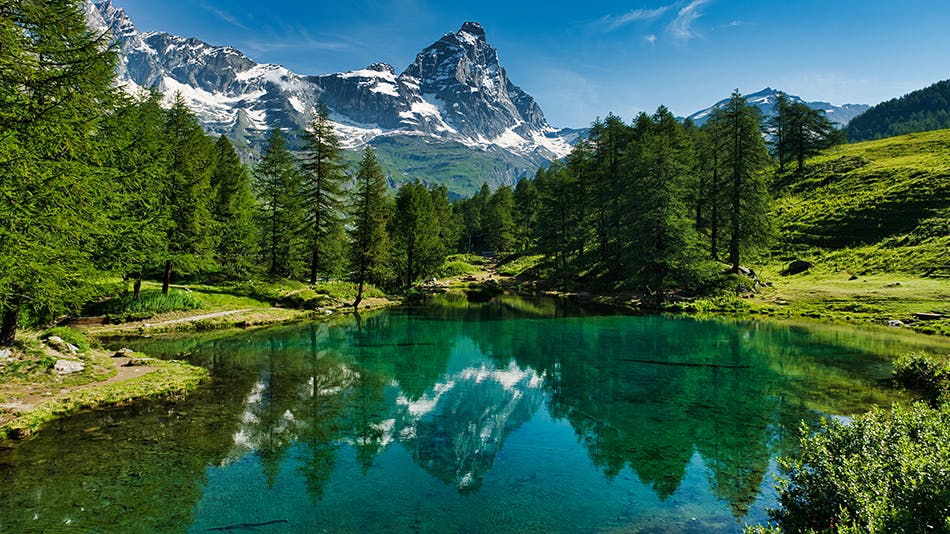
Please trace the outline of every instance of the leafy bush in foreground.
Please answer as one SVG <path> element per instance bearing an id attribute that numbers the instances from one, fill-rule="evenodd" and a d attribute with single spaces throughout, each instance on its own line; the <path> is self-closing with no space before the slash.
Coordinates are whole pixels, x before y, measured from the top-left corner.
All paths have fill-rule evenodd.
<path id="1" fill-rule="evenodd" d="M 916 390 L 924 394 L 926 400 L 934 406 L 941 402 L 947 403 L 950 399 L 950 358 L 933 356 L 923 353 L 910 353 L 899 356 L 894 362 L 894 378 L 905 387 Z"/>
<path id="2" fill-rule="evenodd" d="M 802 449 L 797 457 L 780 459 L 780 464 L 789 478 L 779 485 L 779 501 L 781 508 L 770 512 L 771 517 L 780 524 L 782 531 L 792 533 L 806 532 L 893 533 L 950 532 L 950 404 L 935 410 L 918 402 L 911 406 L 896 406 L 891 410 L 876 409 L 855 417 L 848 425 L 838 421 L 823 422 L 820 429 L 812 435 L 803 425 Z"/>

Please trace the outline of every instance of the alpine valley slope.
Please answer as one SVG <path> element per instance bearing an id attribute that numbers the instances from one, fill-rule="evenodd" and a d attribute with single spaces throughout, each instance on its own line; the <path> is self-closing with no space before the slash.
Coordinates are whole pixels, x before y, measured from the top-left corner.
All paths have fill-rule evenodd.
<path id="1" fill-rule="evenodd" d="M 259 154 L 270 128 L 279 127 L 288 132 L 293 147 L 309 122 L 315 105 L 320 99 L 327 105 L 345 148 L 355 151 L 368 144 L 375 149 L 393 185 L 417 178 L 428 183 L 445 183 L 454 194 L 469 195 L 486 182 L 491 186 L 510 184 L 555 159 L 566 155 L 580 133 L 576 130 L 551 128 L 534 99 L 510 81 L 496 51 L 487 41 L 484 29 L 478 23 L 466 22 L 456 33 L 449 33 L 422 51 L 400 75 L 388 64 L 379 63 L 345 73 L 310 76 L 297 74 L 279 65 L 257 63 L 232 47 L 213 46 L 193 38 L 184 38 L 162 32 L 140 33 L 123 9 L 114 7 L 110 0 L 85 0 L 86 16 L 94 30 L 111 32 L 119 47 L 118 79 L 129 88 L 156 88 L 171 100 L 179 93 L 209 132 L 227 135 L 249 161 Z"/>

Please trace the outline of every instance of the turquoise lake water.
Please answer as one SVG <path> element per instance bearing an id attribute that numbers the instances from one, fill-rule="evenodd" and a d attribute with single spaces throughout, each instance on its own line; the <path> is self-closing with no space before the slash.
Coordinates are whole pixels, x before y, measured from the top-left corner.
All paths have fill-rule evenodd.
<path id="1" fill-rule="evenodd" d="M 369 316 L 205 337 L 114 341 L 151 354 L 186 360 L 211 369 L 213 383 L 176 402 L 149 402 L 81 415 L 54 423 L 31 440 L 0 451 L 0 532 L 740 532 L 744 524 L 764 522 L 775 498 L 776 457 L 795 452 L 801 420 L 813 425 L 822 417 L 845 417 L 898 398 L 887 385 L 889 355 L 906 347 L 906 339 L 855 330 L 750 321 L 697 320 L 689 317 L 601 315 L 565 306 L 558 301 L 501 297 L 479 304 L 442 296 L 426 306 L 382 312 Z"/>

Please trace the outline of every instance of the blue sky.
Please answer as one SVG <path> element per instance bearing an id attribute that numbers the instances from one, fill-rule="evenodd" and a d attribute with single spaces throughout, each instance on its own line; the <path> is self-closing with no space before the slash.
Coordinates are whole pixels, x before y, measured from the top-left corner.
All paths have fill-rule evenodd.
<path id="1" fill-rule="evenodd" d="M 803 0 L 561 1 L 482 0 L 475 2 L 420 0 L 270 1 L 248 0 L 112 0 L 115 6 L 125 8 L 140 31 L 160 30 L 237 48 L 258 62 L 278 63 L 302 74 L 320 74 L 357 69 L 377 61 L 389 62 L 401 73 L 419 51 L 468 20 L 481 22 L 511 80 L 536 98 L 553 126 L 586 127 L 594 118 L 613 112 L 626 119 L 664 104 L 678 115 L 687 115 L 726 97 L 735 87 L 747 94 L 769 86 L 812 100 L 875 104 L 950 77 L 950 3 L 942 0 Z"/>

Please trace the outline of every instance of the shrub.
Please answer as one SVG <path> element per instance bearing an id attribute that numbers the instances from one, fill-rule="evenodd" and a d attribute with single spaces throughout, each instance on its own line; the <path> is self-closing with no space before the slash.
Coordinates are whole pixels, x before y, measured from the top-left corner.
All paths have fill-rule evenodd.
<path id="1" fill-rule="evenodd" d="M 54 336 L 61 338 L 65 342 L 73 345 L 78 348 L 80 353 L 84 353 L 88 351 L 90 347 L 89 341 L 83 333 L 74 329 L 66 327 L 55 327 L 44 332 L 39 337 L 44 340 Z"/>
<path id="2" fill-rule="evenodd" d="M 802 450 L 795 458 L 781 458 L 779 463 L 788 477 L 779 484 L 779 509 L 770 511 L 772 519 L 778 521 L 783 531 L 788 533 L 833 531 L 842 532 L 893 533 L 948 532 L 950 510 L 950 405 L 935 410 L 921 402 L 910 406 L 896 406 L 890 410 L 875 409 L 868 413 L 857 416 L 848 424 L 839 421 L 823 422 L 817 432 L 809 435 L 807 427 L 802 426 Z"/>
<path id="3" fill-rule="evenodd" d="M 941 357 L 916 352 L 901 355 L 894 362 L 894 377 L 902 386 L 921 392 L 932 406 L 936 406 L 941 400 L 950 402 L 950 357 L 945 356 Z"/>

